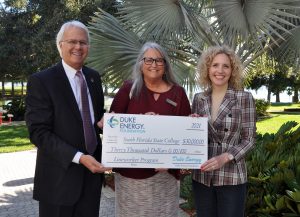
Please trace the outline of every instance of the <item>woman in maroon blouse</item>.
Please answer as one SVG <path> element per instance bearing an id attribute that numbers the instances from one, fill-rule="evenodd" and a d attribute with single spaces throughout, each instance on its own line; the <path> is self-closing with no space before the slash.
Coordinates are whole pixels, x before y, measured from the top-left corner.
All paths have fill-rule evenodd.
<path id="1" fill-rule="evenodd" d="M 191 112 L 190 105 L 184 89 L 176 83 L 170 64 L 168 56 L 161 46 L 156 43 L 148 42 L 142 47 L 133 70 L 133 80 L 125 82 L 116 95 L 111 105 L 110 112 L 120 113 L 135 114 L 169 115 L 178 116 L 188 116 Z M 178 216 L 178 185 L 179 171 L 168 169 L 147 169 L 141 168 L 137 169 L 121 168 L 115 168 L 116 204 L 116 217 L 148 217 L 152 216 L 159 217 L 171 217 Z"/>

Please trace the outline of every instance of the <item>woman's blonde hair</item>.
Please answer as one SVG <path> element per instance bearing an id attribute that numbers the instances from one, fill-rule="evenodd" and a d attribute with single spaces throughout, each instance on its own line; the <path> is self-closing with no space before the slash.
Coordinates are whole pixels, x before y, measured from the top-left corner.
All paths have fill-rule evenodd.
<path id="1" fill-rule="evenodd" d="M 231 76 L 229 80 L 229 87 L 233 88 L 234 89 L 239 90 L 243 89 L 243 81 L 242 76 L 243 70 L 243 66 L 239 58 L 232 49 L 227 46 L 222 45 L 224 46 L 216 46 L 210 47 L 205 51 L 202 54 L 198 62 L 197 69 L 198 74 L 199 72 L 199 83 L 201 87 L 204 91 L 208 91 L 210 90 L 212 85 L 209 76 L 209 69 L 215 56 L 219 54 L 224 54 L 228 56 L 230 60 L 232 71 Z"/>

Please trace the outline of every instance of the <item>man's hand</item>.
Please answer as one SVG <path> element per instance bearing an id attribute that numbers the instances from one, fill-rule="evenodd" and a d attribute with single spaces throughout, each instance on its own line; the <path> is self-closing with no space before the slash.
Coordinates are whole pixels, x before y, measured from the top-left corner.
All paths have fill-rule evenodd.
<path id="1" fill-rule="evenodd" d="M 93 173 L 103 173 L 103 172 L 111 170 L 113 168 L 107 168 L 105 167 L 94 158 L 94 157 L 90 155 L 86 155 L 82 154 L 79 160 L 80 164 L 84 165 L 87 168 Z"/>

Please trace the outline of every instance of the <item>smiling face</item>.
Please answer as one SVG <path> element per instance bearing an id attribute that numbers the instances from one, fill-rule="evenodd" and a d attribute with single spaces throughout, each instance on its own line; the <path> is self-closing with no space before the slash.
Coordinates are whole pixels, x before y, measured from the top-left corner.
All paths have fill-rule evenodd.
<path id="1" fill-rule="evenodd" d="M 73 26 L 71 26 L 65 30 L 62 40 L 59 45 L 60 45 L 61 51 L 61 56 L 62 58 L 68 65 L 77 70 L 81 69 L 88 54 L 89 47 L 88 44 L 88 38 L 86 32 L 81 28 Z"/>
<path id="2" fill-rule="evenodd" d="M 147 65 L 143 60 L 142 67 L 142 71 L 144 78 L 145 82 L 150 82 L 162 80 L 162 77 L 164 73 L 165 69 L 165 63 L 164 63 L 161 65 L 157 65 L 156 61 L 153 61 L 151 65 Z M 151 59 L 163 58 L 163 57 L 160 53 L 160 52 L 155 49 L 149 48 L 144 54 L 143 58 L 153 58 Z"/>
<path id="3" fill-rule="evenodd" d="M 214 58 L 209 68 L 209 77 L 212 84 L 212 87 L 227 87 L 229 82 L 230 76 L 231 78 L 232 68 L 231 63 L 229 58 L 226 54 L 220 53 L 222 54 L 217 54 Z"/>

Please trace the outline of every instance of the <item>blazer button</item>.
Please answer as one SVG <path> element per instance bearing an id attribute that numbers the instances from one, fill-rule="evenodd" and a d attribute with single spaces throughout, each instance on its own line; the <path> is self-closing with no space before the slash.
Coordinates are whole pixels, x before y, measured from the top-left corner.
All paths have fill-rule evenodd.
<path id="1" fill-rule="evenodd" d="M 221 146 L 222 145 L 221 142 L 217 142 L 219 143 L 217 144 Z"/>
<path id="2" fill-rule="evenodd" d="M 224 131 L 227 132 L 228 130 L 229 129 L 225 128 Z"/>
<path id="3" fill-rule="evenodd" d="M 232 117 L 232 114 L 227 115 L 230 117 Z"/>

